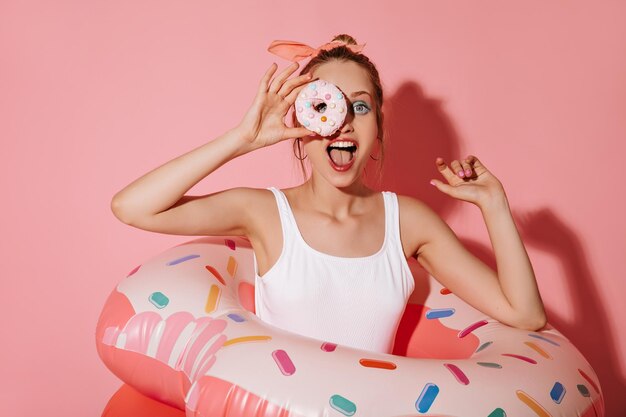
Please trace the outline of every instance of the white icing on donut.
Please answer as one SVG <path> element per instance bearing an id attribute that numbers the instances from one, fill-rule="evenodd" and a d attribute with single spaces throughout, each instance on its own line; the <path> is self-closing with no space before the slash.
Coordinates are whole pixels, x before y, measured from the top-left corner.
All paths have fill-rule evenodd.
<path id="1" fill-rule="evenodd" d="M 316 80 L 306 85 L 297 98 L 295 104 L 297 119 L 304 127 L 322 136 L 330 136 L 342 126 L 346 116 L 347 104 L 344 96 L 340 89 L 333 84 L 324 80 Z"/>

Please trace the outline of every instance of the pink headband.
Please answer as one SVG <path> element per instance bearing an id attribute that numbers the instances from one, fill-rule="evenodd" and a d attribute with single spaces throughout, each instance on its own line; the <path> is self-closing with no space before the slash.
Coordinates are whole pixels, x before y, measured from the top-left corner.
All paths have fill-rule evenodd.
<path id="1" fill-rule="evenodd" d="M 308 57 L 314 57 L 319 54 L 322 50 L 329 50 L 342 45 L 346 47 L 355 53 L 359 52 L 364 48 L 365 44 L 353 45 L 349 45 L 342 41 L 333 41 L 320 46 L 316 49 L 303 43 L 293 41 L 279 40 L 274 40 L 268 48 L 268 51 L 278 56 L 294 62 L 299 61 Z"/>

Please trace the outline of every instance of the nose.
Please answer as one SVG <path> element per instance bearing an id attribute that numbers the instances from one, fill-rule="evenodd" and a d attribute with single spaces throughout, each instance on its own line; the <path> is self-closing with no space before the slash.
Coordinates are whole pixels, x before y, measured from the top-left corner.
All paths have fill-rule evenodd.
<path id="1" fill-rule="evenodd" d="M 345 118 L 342 126 L 341 129 L 339 129 L 341 133 L 346 133 L 351 132 L 354 130 L 352 124 L 353 118 L 354 120 L 354 116 L 349 110 Z"/>

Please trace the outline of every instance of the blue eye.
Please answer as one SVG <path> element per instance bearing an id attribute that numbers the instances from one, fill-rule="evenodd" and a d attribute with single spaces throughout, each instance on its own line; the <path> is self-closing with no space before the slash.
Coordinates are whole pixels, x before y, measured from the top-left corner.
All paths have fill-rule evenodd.
<path id="1" fill-rule="evenodd" d="M 371 110 L 369 106 L 364 102 L 361 101 L 359 102 L 354 103 L 353 107 L 354 107 L 356 113 L 361 114 L 367 114 Z M 365 109 L 360 111 L 359 111 L 358 108 L 360 108 Z"/>

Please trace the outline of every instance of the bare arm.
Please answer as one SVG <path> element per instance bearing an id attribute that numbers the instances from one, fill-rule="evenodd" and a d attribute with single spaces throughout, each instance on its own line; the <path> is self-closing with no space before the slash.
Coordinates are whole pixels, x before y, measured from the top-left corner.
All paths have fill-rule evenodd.
<path id="1" fill-rule="evenodd" d="M 240 187 L 202 196 L 185 196 L 186 192 L 202 179 L 232 159 L 249 152 L 290 138 L 303 136 L 312 132 L 304 128 L 292 128 L 285 125 L 284 118 L 299 92 L 310 79 L 306 74 L 286 80 L 298 67 L 297 63 L 286 68 L 272 80 L 276 67 L 274 63 L 266 72 L 261 81 L 255 99 L 240 124 L 219 137 L 180 156 L 147 173 L 116 193 L 111 202 L 111 208 L 116 217 L 125 223 L 142 229 L 169 234 L 202 235 L 242 235 L 247 234 L 251 216 L 250 204 L 253 200 L 254 189 Z"/>
<path id="2" fill-rule="evenodd" d="M 514 327 L 530 330 L 537 330 L 545 325 L 545 314 L 532 267 L 516 228 L 506 201 L 483 210 L 483 214 L 497 262 L 497 273 L 466 249 L 451 229 L 437 214 L 420 202 L 412 202 L 417 231 L 422 229 L 424 240 L 417 251 L 417 260 L 425 269 L 443 285 L 470 305 L 501 322 Z"/>
<path id="3" fill-rule="evenodd" d="M 221 136 L 158 167 L 139 178 L 117 193 L 111 201 L 111 208 L 116 217 L 122 222 L 142 229 L 171 234 L 203 234 L 204 230 L 200 229 L 199 218 L 194 215 L 199 214 L 201 208 L 208 210 L 199 217 L 209 217 L 214 214 L 209 205 L 203 204 L 202 197 L 206 202 L 207 196 L 195 197 L 183 195 L 195 184 L 227 162 L 250 151 L 251 147 L 236 130 L 231 130 Z M 237 211 L 236 204 L 231 211 L 223 210 L 221 206 L 228 203 L 236 195 L 215 198 L 215 210 L 231 215 L 221 219 L 225 234 L 242 234 L 241 225 L 236 217 L 244 214 Z M 235 192 L 238 196 L 243 197 L 243 192 Z"/>
<path id="4" fill-rule="evenodd" d="M 497 263 L 497 274 L 480 260 L 467 251 L 449 227 L 432 210 L 422 208 L 422 212 L 428 213 L 424 222 L 427 236 L 426 242 L 422 244 L 418 252 L 418 261 L 436 278 L 453 292 L 479 310 L 502 322 L 515 327 L 533 330 L 541 329 L 546 324 L 546 316 L 531 263 L 513 220 L 505 193 L 500 183 L 484 166 L 477 158 L 470 156 L 461 164 L 457 161 L 453 161 L 451 169 L 446 166 L 442 159 L 437 160 L 439 171 L 450 184 L 434 181 L 439 190 L 456 198 L 471 202 L 480 208 L 486 224 Z M 464 170 L 465 174 L 454 174 Z"/>

